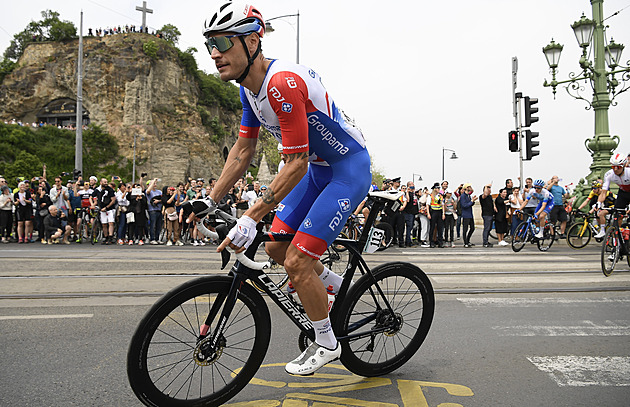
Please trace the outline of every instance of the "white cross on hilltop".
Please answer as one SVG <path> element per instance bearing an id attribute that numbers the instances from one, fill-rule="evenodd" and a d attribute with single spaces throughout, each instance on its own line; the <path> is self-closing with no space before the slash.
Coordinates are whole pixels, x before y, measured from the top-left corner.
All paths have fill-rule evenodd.
<path id="1" fill-rule="evenodd" d="M 146 14 L 148 13 L 152 14 L 153 10 L 147 8 L 147 2 L 143 0 L 143 4 L 142 7 L 138 6 L 136 6 L 136 10 L 142 12 L 142 27 L 145 31 L 146 29 Z"/>

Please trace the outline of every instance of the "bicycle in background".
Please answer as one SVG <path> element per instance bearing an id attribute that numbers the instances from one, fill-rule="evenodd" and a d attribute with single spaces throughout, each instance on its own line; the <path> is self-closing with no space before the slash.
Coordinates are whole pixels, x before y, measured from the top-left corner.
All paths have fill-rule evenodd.
<path id="1" fill-rule="evenodd" d="M 605 276 L 610 276 L 618 262 L 625 256 L 627 260 L 628 266 L 630 266 L 630 229 L 627 221 L 622 224 L 620 221 L 628 210 L 616 208 L 609 208 L 608 210 L 611 214 L 611 224 L 607 231 L 603 241 L 601 252 L 601 263 L 602 271 Z"/>
<path id="2" fill-rule="evenodd" d="M 547 251 L 552 245 L 555 239 L 555 235 L 554 226 L 550 223 L 546 222 L 543 228 L 543 237 L 539 238 L 535 236 L 538 231 L 540 226 L 536 225 L 538 221 L 538 217 L 534 215 L 529 215 L 521 211 L 515 211 L 527 217 L 527 219 L 519 224 L 516 228 L 512 239 L 511 246 L 514 252 L 519 252 L 524 247 L 526 243 L 536 243 L 539 250 L 542 251 Z"/>

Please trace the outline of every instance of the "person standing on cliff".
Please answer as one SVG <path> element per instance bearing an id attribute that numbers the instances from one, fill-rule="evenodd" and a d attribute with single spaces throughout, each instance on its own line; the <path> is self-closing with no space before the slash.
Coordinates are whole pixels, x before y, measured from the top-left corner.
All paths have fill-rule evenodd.
<path id="1" fill-rule="evenodd" d="M 280 204 L 271 228 L 272 232 L 296 233 L 292 242 L 272 242 L 266 245 L 267 252 L 276 262 L 284 266 L 315 329 L 315 342 L 298 357 L 286 365 L 285 369 L 289 374 L 308 375 L 340 356 L 341 348 L 335 336 L 328 316 L 326 287 L 330 285 L 335 293 L 343 278 L 324 268 L 319 259 L 329 245 L 339 234 L 349 216 L 367 194 L 371 185 L 370 159 L 362 133 L 346 119 L 324 87 L 318 74 L 307 67 L 283 61 L 267 59 L 261 54 L 261 42 L 265 29 L 264 19 L 259 11 L 250 4 L 235 1 L 222 4 L 206 21 L 204 29 L 205 44 L 223 81 L 234 80 L 241 85 L 240 91 L 243 113 L 238 139 L 229 154 L 222 172 L 209 198 L 191 203 L 190 219 L 207 215 L 248 168 L 255 153 L 261 123 L 282 145 L 286 163 L 260 199 L 247 210 L 216 250 L 220 251 L 229 246 L 239 252 L 248 247 L 256 236 L 256 224 L 268 213 Z"/>

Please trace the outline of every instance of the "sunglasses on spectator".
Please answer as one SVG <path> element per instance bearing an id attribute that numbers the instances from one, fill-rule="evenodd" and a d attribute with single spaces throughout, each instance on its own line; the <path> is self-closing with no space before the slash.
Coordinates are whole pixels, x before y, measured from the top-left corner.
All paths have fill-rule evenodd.
<path id="1" fill-rule="evenodd" d="M 216 48 L 219 52 L 223 53 L 225 52 L 234 46 L 234 44 L 231 39 L 238 36 L 243 36 L 242 35 L 234 35 L 213 37 L 209 37 L 205 43 L 209 53 L 212 54 L 212 47 Z"/>

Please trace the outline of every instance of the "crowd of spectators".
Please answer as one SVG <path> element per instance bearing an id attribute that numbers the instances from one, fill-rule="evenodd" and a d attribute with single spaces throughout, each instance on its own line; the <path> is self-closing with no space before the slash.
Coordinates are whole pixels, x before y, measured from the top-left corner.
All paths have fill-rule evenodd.
<path id="1" fill-rule="evenodd" d="M 19 120 L 11 119 L 13 120 L 5 120 L 3 124 L 9 124 L 16 125 L 24 127 L 29 127 L 36 128 L 48 126 L 54 126 L 60 129 L 76 130 L 76 126 L 73 122 L 67 125 L 60 125 L 62 124 L 56 125 L 52 124 L 41 121 L 38 122 L 26 123 Z M 89 127 L 87 125 L 83 125 L 83 130 L 85 130 Z"/>

